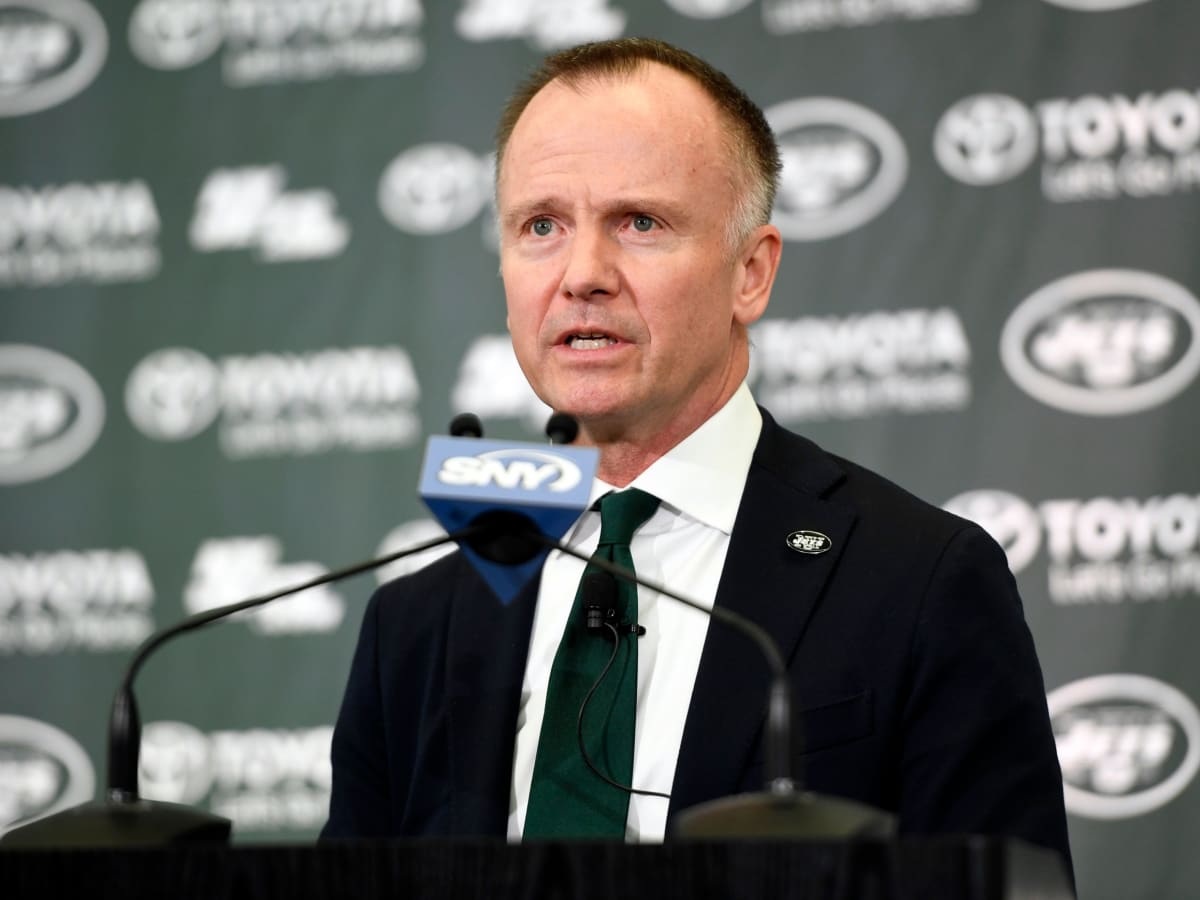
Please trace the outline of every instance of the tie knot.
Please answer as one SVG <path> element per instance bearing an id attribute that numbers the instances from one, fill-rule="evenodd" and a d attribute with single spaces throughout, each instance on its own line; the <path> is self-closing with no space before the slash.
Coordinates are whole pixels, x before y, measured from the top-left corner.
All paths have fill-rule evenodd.
<path id="1" fill-rule="evenodd" d="M 611 492 L 600 499 L 601 525 L 599 545 L 629 544 L 635 531 L 651 517 L 661 501 L 657 497 L 637 489 L 628 489 L 620 492 Z"/>

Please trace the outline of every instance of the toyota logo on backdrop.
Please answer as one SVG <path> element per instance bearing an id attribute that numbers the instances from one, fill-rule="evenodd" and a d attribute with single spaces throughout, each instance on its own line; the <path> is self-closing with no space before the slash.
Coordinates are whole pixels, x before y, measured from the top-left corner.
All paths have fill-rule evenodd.
<path id="1" fill-rule="evenodd" d="M 176 0 L 141 0 L 130 18 L 128 36 L 133 53 L 146 65 L 162 70 L 174 70 L 189 67 L 211 56 L 220 46 L 224 37 L 221 16 L 221 5 L 215 0 L 191 0 L 187 3 Z"/>
<path id="2" fill-rule="evenodd" d="M 1018 386 L 1043 403 L 1070 412 L 1088 415 L 1119 415 L 1145 410 L 1166 402 L 1188 387 L 1200 369 L 1200 302 L 1185 288 L 1160 276 L 1140 271 L 1114 269 L 1083 272 L 1050 283 L 1022 302 L 1012 314 L 1001 332 L 1000 355 L 1005 369 Z"/>
<path id="3" fill-rule="evenodd" d="M 379 183 L 378 200 L 382 212 L 391 224 L 403 231 L 419 235 L 443 234 L 458 229 L 476 217 L 490 201 L 492 180 L 492 161 L 489 155 L 479 156 L 463 147 L 448 143 L 426 143 L 409 148 L 394 159 L 386 168 Z"/>
<path id="4" fill-rule="evenodd" d="M 808 98 L 781 103 L 764 112 L 778 139 L 783 166 L 772 219 L 786 239 L 807 241 L 829 238 L 857 229 L 881 213 L 898 195 L 907 177 L 908 159 L 904 143 L 894 128 L 875 112 L 848 101 L 834 98 Z"/>
<path id="5" fill-rule="evenodd" d="M 949 174 L 969 185 L 990 185 L 1000 183 L 1014 177 L 1026 169 L 1038 153 L 1039 137 L 1036 120 L 1027 107 L 1017 99 L 1001 94 L 983 94 L 964 98 L 949 108 L 940 120 L 935 130 L 934 150 L 937 160 Z"/>

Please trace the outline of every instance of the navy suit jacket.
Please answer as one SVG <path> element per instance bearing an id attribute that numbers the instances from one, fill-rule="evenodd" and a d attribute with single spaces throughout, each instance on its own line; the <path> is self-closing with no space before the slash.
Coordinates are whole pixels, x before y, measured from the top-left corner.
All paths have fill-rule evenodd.
<path id="1" fill-rule="evenodd" d="M 775 637 L 789 666 L 803 739 L 794 767 L 808 789 L 854 799 L 896 812 L 904 833 L 985 833 L 1018 837 L 1060 851 L 1070 865 L 1061 778 L 1039 667 L 1016 587 L 1002 551 L 980 527 L 923 502 L 878 476 L 779 427 L 766 413 L 745 487 L 715 602 L 759 623 Z M 333 741 L 333 792 L 324 837 L 410 835 L 505 836 L 518 706 L 537 592 L 536 578 L 508 607 L 499 604 L 460 553 L 380 588 L 368 606 Z M 667 820 L 696 803 L 763 788 L 765 703 L 770 675 L 758 649 L 742 634 L 712 622 L 708 630 L 680 749 Z M 828 535 L 832 548 L 820 555 L 804 555 L 787 546 L 786 537 L 799 529 Z"/>

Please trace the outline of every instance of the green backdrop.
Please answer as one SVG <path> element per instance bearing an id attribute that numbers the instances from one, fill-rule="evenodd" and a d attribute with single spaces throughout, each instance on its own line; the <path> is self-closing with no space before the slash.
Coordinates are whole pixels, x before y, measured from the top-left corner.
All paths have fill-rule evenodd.
<path id="1" fill-rule="evenodd" d="M 646 33 L 680 43 L 728 71 L 767 111 L 786 158 L 775 218 L 788 243 L 772 307 L 754 331 L 753 390 L 784 423 L 985 525 L 1009 551 L 1043 663 L 1064 775 L 1079 882 L 1084 897 L 1182 897 L 1200 894 L 1200 862 L 1191 848 L 1200 827 L 1200 666 L 1190 640 L 1200 625 L 1200 392 L 1200 256 L 1196 254 L 1200 176 L 1200 9 L 1186 0 L 643 0 L 0 0 L 0 823 L 15 824 L 93 796 L 102 780 L 107 703 L 131 648 L 150 631 L 190 612 L 268 590 L 421 538 L 431 528 L 414 492 L 423 439 L 463 409 L 481 414 L 491 436 L 534 437 L 545 419 L 511 359 L 492 232 L 490 130 L 507 92 L 544 52 L 585 40 Z M 364 602 L 377 580 L 367 575 L 180 641 L 149 662 L 138 681 L 146 730 L 141 783 L 147 795 L 192 802 L 233 817 L 238 840 L 309 840 L 323 820 L 329 788 L 328 743 Z"/>

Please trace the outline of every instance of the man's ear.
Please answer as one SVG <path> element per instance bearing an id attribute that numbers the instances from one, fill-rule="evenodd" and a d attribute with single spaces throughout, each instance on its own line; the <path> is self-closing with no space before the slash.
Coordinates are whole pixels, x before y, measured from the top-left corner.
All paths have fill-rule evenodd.
<path id="1" fill-rule="evenodd" d="M 744 326 L 748 326 L 759 319 L 766 310 L 779 264 L 782 250 L 782 238 L 778 229 L 772 225 L 762 225 L 757 228 L 745 242 L 735 263 L 737 267 L 733 311 L 735 321 Z"/>

